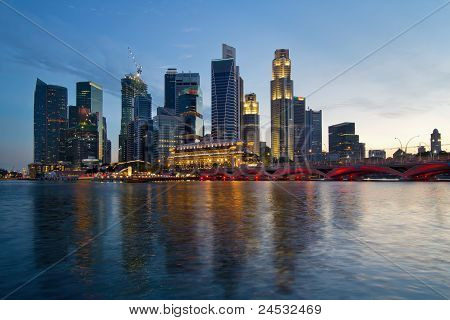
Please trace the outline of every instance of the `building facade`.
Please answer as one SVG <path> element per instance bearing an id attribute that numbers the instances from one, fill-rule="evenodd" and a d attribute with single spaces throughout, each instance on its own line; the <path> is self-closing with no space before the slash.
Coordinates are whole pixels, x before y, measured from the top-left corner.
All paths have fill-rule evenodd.
<path id="1" fill-rule="evenodd" d="M 126 157 L 131 154 L 127 150 L 128 146 L 127 144 L 130 140 L 128 136 L 128 131 L 129 123 L 134 120 L 134 103 L 136 96 L 147 96 L 147 87 L 146 83 L 142 80 L 139 72 L 134 74 L 127 74 L 121 81 L 122 106 L 121 123 L 121 127 L 119 137 L 119 153 L 118 158 L 119 162 L 125 162 L 131 160 Z"/>
<path id="2" fill-rule="evenodd" d="M 99 155 L 99 146 L 98 115 L 95 113 L 91 113 L 89 108 L 85 107 L 71 106 L 72 109 L 70 120 L 71 125 L 67 132 L 67 140 L 66 144 L 67 148 L 67 160 L 71 162 L 75 167 L 80 168 L 85 163 L 99 162 L 98 153 Z M 73 110 L 75 108 L 79 111 L 75 113 Z"/>
<path id="3" fill-rule="evenodd" d="M 168 164 L 168 158 L 170 153 L 170 149 L 174 148 L 180 144 L 180 139 L 179 132 L 181 124 L 181 118 L 175 114 L 175 112 L 169 109 L 159 107 L 157 110 L 157 115 L 153 119 L 153 131 L 154 135 L 153 139 L 154 143 L 153 157 L 155 164 L 165 168 Z"/>
<path id="4" fill-rule="evenodd" d="M 177 69 L 175 68 L 168 68 L 165 75 L 164 100 L 164 107 L 173 110 L 175 110 L 176 106 L 176 79 Z"/>
<path id="5" fill-rule="evenodd" d="M 430 140 L 431 153 L 434 155 L 435 155 L 439 154 L 442 150 L 441 145 L 441 135 L 438 130 L 439 129 L 434 129 L 431 135 Z"/>
<path id="6" fill-rule="evenodd" d="M 178 99 L 179 104 L 181 125 L 179 133 L 180 137 L 180 143 L 191 143 L 198 142 L 204 138 L 204 122 L 202 112 L 202 97 L 201 90 L 196 86 L 192 87 L 186 88 L 179 94 Z"/>
<path id="7" fill-rule="evenodd" d="M 229 46 L 223 45 L 222 59 L 212 60 L 211 65 L 211 100 L 212 104 L 211 119 L 212 128 L 211 133 L 214 140 L 219 141 L 230 141 L 239 139 L 239 124 L 240 120 L 239 99 L 239 79 L 235 56 L 235 49 Z"/>
<path id="8" fill-rule="evenodd" d="M 369 154 L 368 155 L 370 159 L 386 159 L 386 152 L 385 150 L 377 149 L 375 150 L 369 150 Z"/>
<path id="9" fill-rule="evenodd" d="M 150 94 L 143 94 L 135 97 L 134 100 L 134 111 L 133 120 L 128 124 L 127 133 L 127 161 L 139 160 L 148 162 L 152 162 L 153 144 L 153 132 L 152 109 L 152 98 Z"/>
<path id="10" fill-rule="evenodd" d="M 275 52 L 275 57 L 272 62 L 271 98 L 271 131 L 272 155 L 276 162 L 286 162 L 294 160 L 294 144 L 293 121 L 293 82 L 291 79 L 291 62 L 288 49 L 277 49 Z"/>
<path id="11" fill-rule="evenodd" d="M 293 101 L 293 105 L 294 137 L 294 162 L 303 162 L 305 158 L 305 152 L 306 148 L 305 139 L 305 121 L 306 105 L 306 101 L 304 97 L 294 97 Z M 310 144 L 313 145 L 313 143 Z"/>
<path id="12" fill-rule="evenodd" d="M 256 162 L 256 155 L 247 153 L 245 144 L 241 141 L 215 141 L 213 142 L 206 142 L 180 145 L 171 149 L 169 159 L 169 168 L 186 169 L 208 169 L 216 167 L 238 167 L 244 164 Z"/>
<path id="13" fill-rule="evenodd" d="M 304 152 L 305 156 L 308 161 L 319 161 L 323 160 L 322 157 L 322 110 L 316 111 L 309 109 L 305 111 L 305 132 L 304 136 L 305 142 Z"/>
<path id="14" fill-rule="evenodd" d="M 183 72 L 175 74 L 175 92 L 176 114 L 179 115 L 184 112 L 184 106 L 180 104 L 179 100 L 179 96 L 185 93 L 185 89 L 196 90 L 200 90 L 200 77 L 199 73 L 187 73 Z"/>
<path id="15" fill-rule="evenodd" d="M 341 161 L 346 160 L 359 160 L 362 158 L 362 154 L 361 145 L 359 141 L 359 136 L 355 134 L 355 123 L 347 122 L 329 126 L 328 130 L 329 138 L 329 154 L 337 154 Z"/>
<path id="16" fill-rule="evenodd" d="M 88 108 L 93 115 L 94 113 L 97 117 L 98 143 L 98 153 L 97 158 L 101 163 L 105 162 L 104 156 L 106 149 L 106 127 L 103 121 L 103 90 L 101 86 L 91 81 L 85 82 L 76 82 L 76 106 L 81 107 Z"/>
<path id="17" fill-rule="evenodd" d="M 253 153 L 259 156 L 260 154 L 260 132 L 259 109 L 259 104 L 256 97 L 256 94 L 253 93 L 245 95 L 245 101 L 243 106 L 242 119 L 242 137 L 248 149 Z"/>
<path id="18" fill-rule="evenodd" d="M 60 161 L 66 161 L 65 146 L 66 129 L 68 125 L 67 116 L 67 88 L 53 85 L 48 85 L 39 79 L 37 79 L 34 96 L 34 163 L 54 164 Z"/>

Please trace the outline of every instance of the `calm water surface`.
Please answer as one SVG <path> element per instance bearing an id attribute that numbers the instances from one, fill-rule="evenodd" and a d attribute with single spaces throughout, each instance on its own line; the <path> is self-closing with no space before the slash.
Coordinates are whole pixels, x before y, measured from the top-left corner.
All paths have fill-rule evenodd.
<path id="1" fill-rule="evenodd" d="M 450 296 L 450 183 L 299 182 L 190 182 L 145 184 L 13 182 L 0 182 L 0 295 L 4 297 L 45 269 L 50 269 L 10 295 L 10 299 L 412 299 L 440 299 Z"/>

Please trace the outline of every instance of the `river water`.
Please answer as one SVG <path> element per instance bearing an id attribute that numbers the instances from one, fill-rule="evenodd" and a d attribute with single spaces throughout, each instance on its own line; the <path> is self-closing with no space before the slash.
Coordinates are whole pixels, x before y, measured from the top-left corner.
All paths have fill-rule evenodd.
<path id="1" fill-rule="evenodd" d="M 5 182 L 0 182 L 0 296 L 12 299 L 442 299 L 450 296 L 450 183 L 377 182 L 176 182 L 141 184 L 100 183 L 90 182 Z"/>

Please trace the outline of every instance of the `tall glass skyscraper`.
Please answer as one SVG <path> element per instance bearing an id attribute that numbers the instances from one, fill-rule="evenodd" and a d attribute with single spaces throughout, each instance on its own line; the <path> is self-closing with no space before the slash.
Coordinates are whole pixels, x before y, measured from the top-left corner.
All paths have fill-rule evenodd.
<path id="1" fill-rule="evenodd" d="M 82 167 L 84 160 L 91 160 L 98 159 L 99 147 L 99 143 L 98 118 L 96 113 L 91 113 L 89 108 L 81 106 L 70 106 L 69 119 L 70 126 L 67 131 L 67 160 L 71 162 L 75 167 Z"/>
<path id="2" fill-rule="evenodd" d="M 131 154 L 127 151 L 127 142 L 129 141 L 128 134 L 128 124 L 134 120 L 134 101 L 137 96 L 147 96 L 147 86 L 144 81 L 140 77 L 140 73 L 136 73 L 134 74 L 128 74 L 121 80 L 122 90 L 121 89 L 122 97 L 122 107 L 121 124 L 121 128 L 119 136 L 119 154 L 118 158 L 119 162 L 129 161 L 133 159 L 128 159 L 127 155 Z"/>
<path id="3" fill-rule="evenodd" d="M 294 159 L 296 162 L 300 162 L 304 160 L 305 152 L 305 113 L 306 103 L 304 97 L 294 97 L 293 101 L 294 135 Z"/>
<path id="4" fill-rule="evenodd" d="M 212 110 L 211 120 L 212 124 L 211 132 L 213 140 L 235 140 L 239 138 L 239 125 L 240 121 L 239 98 L 239 80 L 238 70 L 236 66 L 235 49 L 223 44 L 222 49 L 223 59 L 212 60 L 211 67 L 211 88 Z"/>
<path id="5" fill-rule="evenodd" d="M 310 161 L 322 161 L 322 110 L 316 111 L 308 109 L 305 113 L 305 146 L 304 150 L 306 158 Z"/>
<path id="6" fill-rule="evenodd" d="M 204 124 L 202 112 L 202 97 L 201 90 L 195 86 L 191 88 L 187 88 L 182 91 L 178 97 L 178 103 L 181 111 L 180 115 L 181 121 L 180 136 L 180 140 L 184 143 L 190 143 L 199 142 L 203 138 L 204 134 Z"/>
<path id="7" fill-rule="evenodd" d="M 291 62 L 288 49 L 277 49 L 275 52 L 275 57 L 272 62 L 271 100 L 271 138 L 272 154 L 274 159 L 279 162 L 287 162 L 294 159 L 294 144 L 293 121 L 293 82 L 291 79 Z"/>
<path id="8" fill-rule="evenodd" d="M 106 148 L 106 129 L 103 123 L 103 91 L 101 86 L 91 81 L 85 82 L 78 82 L 76 85 L 76 106 L 81 107 L 88 108 L 92 114 L 96 114 L 97 118 L 98 142 L 98 153 L 97 157 L 101 163 L 105 162 L 104 155 Z"/>
<path id="9" fill-rule="evenodd" d="M 67 126 L 67 88 L 53 85 L 48 85 L 39 79 L 37 79 L 34 97 L 34 163 L 53 164 L 65 160 L 65 137 Z"/>
<path id="10" fill-rule="evenodd" d="M 200 87 L 200 77 L 199 73 L 186 73 L 182 72 L 175 75 L 175 92 L 176 102 L 175 100 L 176 108 L 176 114 L 179 115 L 185 111 L 184 106 L 180 105 L 179 100 L 180 95 L 184 94 L 185 90 L 187 89 L 191 90 L 192 89 L 198 90 Z"/>
<path id="11" fill-rule="evenodd" d="M 168 68 L 165 75 L 165 86 L 164 91 L 165 89 L 164 107 L 173 110 L 175 110 L 176 106 L 176 81 L 177 69 L 175 68 Z"/>
<path id="12" fill-rule="evenodd" d="M 128 131 L 127 152 L 127 160 L 139 160 L 151 162 L 152 158 L 153 135 L 152 134 L 153 129 L 152 112 L 152 98 L 150 94 L 145 94 L 134 97 L 134 120 L 129 123 L 127 133 Z"/>
<path id="13" fill-rule="evenodd" d="M 256 94 L 253 93 L 245 95 L 245 100 L 243 108 L 242 117 L 242 127 L 243 125 L 242 134 L 242 138 L 247 145 L 247 148 L 253 153 L 259 155 L 260 153 L 260 141 L 259 118 L 259 104 L 256 98 Z"/>

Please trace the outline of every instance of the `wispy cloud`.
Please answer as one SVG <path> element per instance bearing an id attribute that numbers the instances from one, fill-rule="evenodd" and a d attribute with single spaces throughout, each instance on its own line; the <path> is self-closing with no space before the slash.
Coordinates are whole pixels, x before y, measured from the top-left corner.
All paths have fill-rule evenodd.
<path id="1" fill-rule="evenodd" d="M 190 54 L 185 54 L 178 57 L 180 58 L 178 59 L 183 60 L 190 59 L 194 56 Z"/>
<path id="2" fill-rule="evenodd" d="M 195 47 L 193 44 L 174 44 L 173 46 L 178 48 L 187 49 Z"/>
<path id="3" fill-rule="evenodd" d="M 201 29 L 197 27 L 185 27 L 180 30 L 185 33 L 196 32 L 200 31 Z"/>

